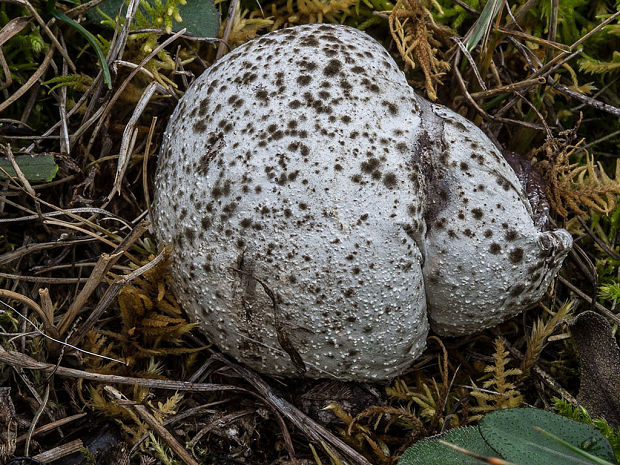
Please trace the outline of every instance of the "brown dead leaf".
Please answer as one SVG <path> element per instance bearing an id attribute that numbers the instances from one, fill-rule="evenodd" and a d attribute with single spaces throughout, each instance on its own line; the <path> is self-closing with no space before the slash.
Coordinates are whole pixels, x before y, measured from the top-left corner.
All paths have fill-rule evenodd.
<path id="1" fill-rule="evenodd" d="M 580 373 L 580 387 L 577 400 L 588 412 L 592 418 L 604 417 L 609 424 L 615 427 L 620 426 L 620 349 L 613 335 L 611 326 L 604 317 L 592 311 L 586 311 L 577 316 L 571 323 L 571 332 L 579 353 Z"/>

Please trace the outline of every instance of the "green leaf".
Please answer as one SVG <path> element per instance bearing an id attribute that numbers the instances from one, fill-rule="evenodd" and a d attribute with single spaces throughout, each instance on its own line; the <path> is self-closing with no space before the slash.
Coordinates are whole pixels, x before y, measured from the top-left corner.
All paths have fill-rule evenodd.
<path id="1" fill-rule="evenodd" d="M 47 7 L 48 11 L 57 19 L 69 25 L 78 31 L 89 43 L 93 48 L 97 55 L 101 65 L 104 77 L 104 81 L 108 88 L 112 88 L 110 71 L 104 54 L 96 38 L 80 24 L 77 22 L 55 7 L 55 0 L 48 0 Z"/>
<path id="2" fill-rule="evenodd" d="M 479 465 L 481 462 L 449 447 L 440 443 L 438 438 L 448 442 L 467 449 L 472 452 L 486 456 L 494 457 L 498 455 L 483 439 L 477 427 L 464 427 L 451 430 L 439 437 L 435 437 L 419 441 L 405 451 L 398 461 L 398 465 Z"/>
<path id="3" fill-rule="evenodd" d="M 480 422 L 479 429 L 485 441 L 505 459 L 517 463 L 531 465 L 554 465 L 589 464 L 594 463 L 586 458 L 580 453 L 553 439 L 546 434 L 535 429 L 535 426 L 559 438 L 569 444 L 582 450 L 587 449 L 587 453 L 612 463 L 616 463 L 611 446 L 607 440 L 598 430 L 591 426 L 573 421 L 559 415 L 539 409 L 516 408 L 492 412 L 486 415 Z"/>
<path id="4" fill-rule="evenodd" d="M 53 155 L 49 154 L 37 156 L 24 155 L 15 157 L 18 166 L 28 181 L 33 182 L 49 182 L 54 178 L 58 170 L 58 165 L 55 163 Z M 8 179 L 6 173 L 12 177 L 16 177 L 16 173 L 11 163 L 8 159 L 0 159 L 0 179 L 4 180 Z"/>
<path id="5" fill-rule="evenodd" d="M 467 50 L 471 52 L 484 36 L 488 35 L 492 27 L 492 23 L 496 18 L 500 11 L 503 3 L 501 0 L 489 0 L 486 4 L 479 17 L 468 33 L 467 39 L 465 43 Z"/>
<path id="6" fill-rule="evenodd" d="M 217 37 L 219 32 L 219 13 L 212 0 L 187 0 L 186 4 L 177 6 L 183 22 L 179 22 L 172 18 L 172 31 L 176 32 L 186 27 L 187 33 L 198 37 L 213 38 Z M 107 16 L 114 18 L 118 15 L 124 0 L 105 0 L 97 7 Z M 106 18 L 97 12 L 94 7 L 88 11 L 88 18 L 93 22 L 99 23 Z M 150 17 L 143 5 L 140 8 L 145 16 Z M 151 27 L 158 27 L 155 24 Z"/>

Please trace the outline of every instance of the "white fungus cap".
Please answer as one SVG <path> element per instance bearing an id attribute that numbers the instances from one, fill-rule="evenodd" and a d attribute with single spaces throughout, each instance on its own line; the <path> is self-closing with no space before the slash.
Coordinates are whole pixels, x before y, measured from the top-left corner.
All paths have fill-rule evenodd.
<path id="1" fill-rule="evenodd" d="M 516 175 L 494 144 L 471 122 L 450 110 L 433 105 L 431 110 L 441 120 L 442 130 L 440 155 L 435 157 L 434 171 L 437 182 L 430 186 L 428 196 L 438 199 L 426 216 L 428 232 L 424 242 L 425 253 L 424 274 L 430 323 L 433 330 L 442 335 L 462 335 L 471 334 L 502 322 L 539 301 L 559 269 L 572 244 L 572 237 L 564 229 L 542 232 L 536 228 L 530 203 Z"/>
<path id="2" fill-rule="evenodd" d="M 482 329 L 520 311 L 523 304 L 539 297 L 557 270 L 570 243 L 569 233 L 540 233 L 535 230 L 516 177 L 483 133 L 453 112 L 433 106 L 415 94 L 385 48 L 364 33 L 346 26 L 306 25 L 274 32 L 241 46 L 218 61 L 192 84 L 173 113 L 165 134 L 155 182 L 154 216 L 157 239 L 171 246 L 171 272 L 180 303 L 220 349 L 256 369 L 272 375 L 299 375 L 357 380 L 387 380 L 403 372 L 423 350 L 428 331 L 427 306 L 436 329 L 448 335 Z M 501 244 L 501 253 L 491 253 L 473 208 L 516 231 L 516 242 L 508 246 L 500 223 L 494 226 L 494 240 Z M 547 241 L 557 239 L 558 246 L 544 257 L 530 258 L 533 245 Z M 492 168 L 468 159 L 468 170 L 459 165 L 475 152 L 486 158 L 499 156 Z M 507 296 L 504 307 L 493 307 L 520 283 L 529 286 L 535 281 L 537 289 L 524 288 L 518 299 Z M 469 198 L 466 223 L 458 223 L 462 190 Z M 520 246 L 524 253 L 518 264 L 510 263 L 510 253 Z M 471 275 L 470 260 L 483 261 L 486 267 Z M 494 298 L 467 305 L 484 294 L 480 289 L 489 288 Z M 452 318 L 449 306 L 456 297 L 464 301 Z M 526 269 L 545 259 L 535 272 L 541 275 L 534 280 Z M 510 181 L 509 189 L 491 183 L 500 178 Z M 508 208 L 487 210 L 497 203 L 519 204 Z M 490 185 L 484 191 L 473 190 L 483 180 Z M 476 291 L 459 291 L 462 282 Z M 453 243 L 449 230 L 460 228 Z M 465 231 L 467 224 L 475 232 L 472 238 Z M 497 177 L 489 178 L 490 169 L 497 170 Z M 469 269 L 464 275 L 458 266 Z"/>

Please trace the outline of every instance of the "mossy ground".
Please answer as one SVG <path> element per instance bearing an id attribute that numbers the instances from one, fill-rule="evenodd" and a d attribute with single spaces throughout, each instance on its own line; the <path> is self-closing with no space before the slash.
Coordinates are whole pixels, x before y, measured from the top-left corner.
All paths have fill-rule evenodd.
<path id="1" fill-rule="evenodd" d="M 275 381 L 244 372 L 193 331 L 170 292 L 163 249 L 158 249 L 142 220 L 149 218 L 150 186 L 162 132 L 178 98 L 191 80 L 228 48 L 220 42 L 170 35 L 169 18 L 177 14 L 178 1 L 153 3 L 153 24 L 142 21 L 121 33 L 84 22 L 111 61 L 111 90 L 104 81 L 96 55 L 82 35 L 68 24 L 53 19 L 51 8 L 42 2 L 0 4 L 3 45 L 0 60 L 0 141 L 4 157 L 53 153 L 59 169 L 53 181 L 34 184 L 18 177 L 2 180 L 0 238 L 0 332 L 0 386 L 8 387 L 15 412 L 0 416 L 4 433 L 0 433 L 0 464 L 14 456 L 35 455 L 80 439 L 85 447 L 94 437 L 113 445 L 98 455 L 86 455 L 91 463 L 181 463 L 192 458 L 200 463 L 365 463 L 332 439 L 340 438 L 371 464 L 392 464 L 413 441 L 451 427 L 472 424 L 487 411 L 521 405 L 552 409 L 555 396 L 574 402 L 580 384 L 577 357 L 566 322 L 598 301 L 617 330 L 620 209 L 616 203 L 620 190 L 620 175 L 616 164 L 620 142 L 618 60 L 620 24 L 610 3 L 580 0 L 510 4 L 510 15 L 500 4 L 487 21 L 476 21 L 484 6 L 475 0 L 430 2 L 373 0 L 276 1 L 260 5 L 244 0 L 232 8 L 224 2 L 218 4 L 223 17 L 222 38 L 232 47 L 271 29 L 315 21 L 340 22 L 365 29 L 389 49 L 418 91 L 474 120 L 506 147 L 529 158 L 545 179 L 555 222 L 568 228 L 578 244 L 542 304 L 496 328 L 469 337 L 450 339 L 429 338 L 427 351 L 406 374 L 387 385 L 327 385 L 309 381 Z M 81 22 L 80 6 L 57 2 L 55 8 Z M 67 420 L 47 433 L 27 430 Z M 189 454 L 184 460 L 173 447 L 176 440 Z M 153 426 L 152 417 L 166 425 L 168 436 Z M 90 352 L 84 353 L 44 337 L 40 333 Z M 115 386 L 125 399 L 116 399 L 106 386 Z M 147 88 L 154 91 L 151 100 L 141 100 Z M 293 404 L 307 413 L 288 409 Z M 173 381 L 192 381 L 191 387 Z"/>

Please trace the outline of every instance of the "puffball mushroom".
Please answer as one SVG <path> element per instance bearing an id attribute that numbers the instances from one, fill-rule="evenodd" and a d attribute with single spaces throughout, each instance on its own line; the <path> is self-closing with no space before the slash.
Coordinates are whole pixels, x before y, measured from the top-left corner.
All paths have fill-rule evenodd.
<path id="1" fill-rule="evenodd" d="M 342 25 L 305 25 L 277 31 L 242 45 L 215 63 L 191 85 L 173 113 L 165 134 L 155 180 L 154 216 L 156 237 L 171 247 L 171 272 L 177 297 L 190 316 L 221 350 L 263 373 L 287 376 L 335 377 L 347 380 L 386 380 L 402 373 L 423 350 L 429 327 L 443 335 L 468 334 L 499 323 L 539 300 L 558 270 L 572 242 L 565 230 L 539 231 L 532 220 L 532 210 L 516 176 L 495 145 L 476 126 L 450 110 L 430 103 L 416 95 L 393 60 L 380 44 L 362 32 Z"/>

